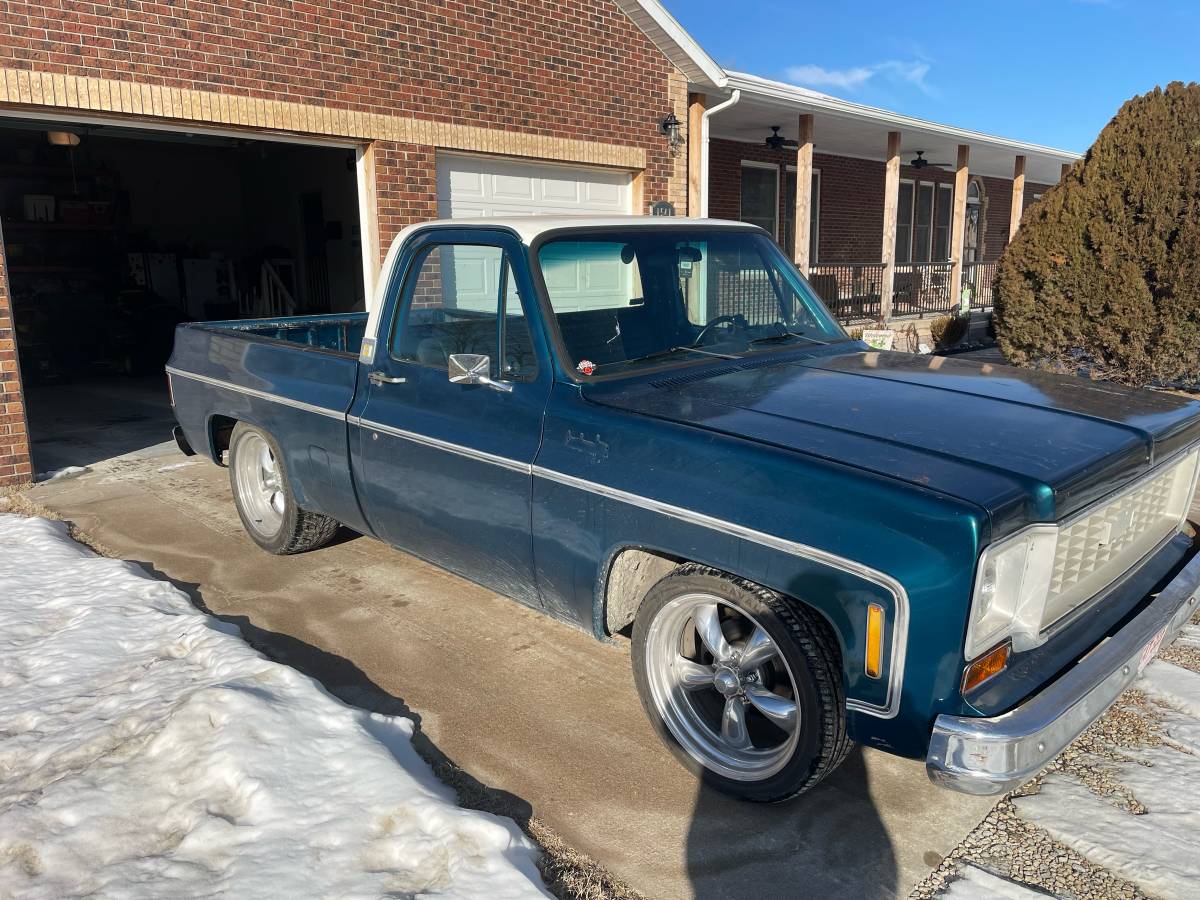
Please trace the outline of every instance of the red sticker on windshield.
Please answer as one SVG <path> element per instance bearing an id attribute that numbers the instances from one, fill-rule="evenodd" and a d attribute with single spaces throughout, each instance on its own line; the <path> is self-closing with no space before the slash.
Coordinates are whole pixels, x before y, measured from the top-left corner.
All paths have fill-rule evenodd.
<path id="1" fill-rule="evenodd" d="M 591 360 L 583 359 L 577 365 L 577 371 L 585 375 L 591 375 L 595 370 L 596 366 Z"/>

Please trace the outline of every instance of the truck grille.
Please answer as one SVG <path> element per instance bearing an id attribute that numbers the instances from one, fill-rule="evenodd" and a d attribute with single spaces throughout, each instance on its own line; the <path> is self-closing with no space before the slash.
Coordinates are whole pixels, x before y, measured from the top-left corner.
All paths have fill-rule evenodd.
<path id="1" fill-rule="evenodd" d="M 1197 452 L 1193 451 L 1180 461 L 1146 478 L 1132 487 L 1060 527 L 1053 566 L 1050 590 L 1045 609 L 1044 627 L 1049 627 L 1121 577 L 1178 528 L 1189 507 L 1195 479 Z"/>

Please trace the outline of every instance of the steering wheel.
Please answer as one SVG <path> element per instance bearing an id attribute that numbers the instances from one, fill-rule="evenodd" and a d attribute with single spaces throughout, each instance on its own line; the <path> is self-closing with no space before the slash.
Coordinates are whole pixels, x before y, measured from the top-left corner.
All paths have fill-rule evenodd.
<path id="1" fill-rule="evenodd" d="M 721 315 L 708 322 L 701 330 L 691 344 L 692 347 L 700 346 L 709 335 L 713 329 L 719 326 L 731 326 L 739 330 L 746 330 L 750 327 L 744 316 L 740 314 Z"/>

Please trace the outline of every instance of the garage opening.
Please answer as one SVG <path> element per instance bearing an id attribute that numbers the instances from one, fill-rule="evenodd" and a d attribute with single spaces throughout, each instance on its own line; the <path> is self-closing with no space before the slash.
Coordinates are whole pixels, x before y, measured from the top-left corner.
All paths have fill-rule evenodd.
<path id="1" fill-rule="evenodd" d="M 354 150 L 201 134 L 22 120 L 0 120 L 0 216 L 35 473 L 88 464 L 168 440 L 173 422 L 163 372 L 178 322 L 342 312 L 365 309 Z"/>

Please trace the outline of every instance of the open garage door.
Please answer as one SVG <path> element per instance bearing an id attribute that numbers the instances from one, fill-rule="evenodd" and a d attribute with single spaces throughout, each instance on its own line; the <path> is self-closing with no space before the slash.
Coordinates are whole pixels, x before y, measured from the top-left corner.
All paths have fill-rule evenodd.
<path id="1" fill-rule="evenodd" d="M 631 213 L 632 177 L 630 173 L 610 170 L 545 163 L 530 163 L 489 157 L 445 154 L 438 157 L 438 189 L 439 215 L 445 218 L 475 218 L 485 216 L 552 214 L 575 214 L 610 215 Z"/>
<path id="2" fill-rule="evenodd" d="M 36 473 L 93 462 L 168 439 L 172 422 L 163 373 L 176 324 L 185 321 L 342 312 L 364 308 L 363 271 L 354 150 L 204 133 L 186 133 L 119 126 L 0 118 L 0 217 Z"/>

